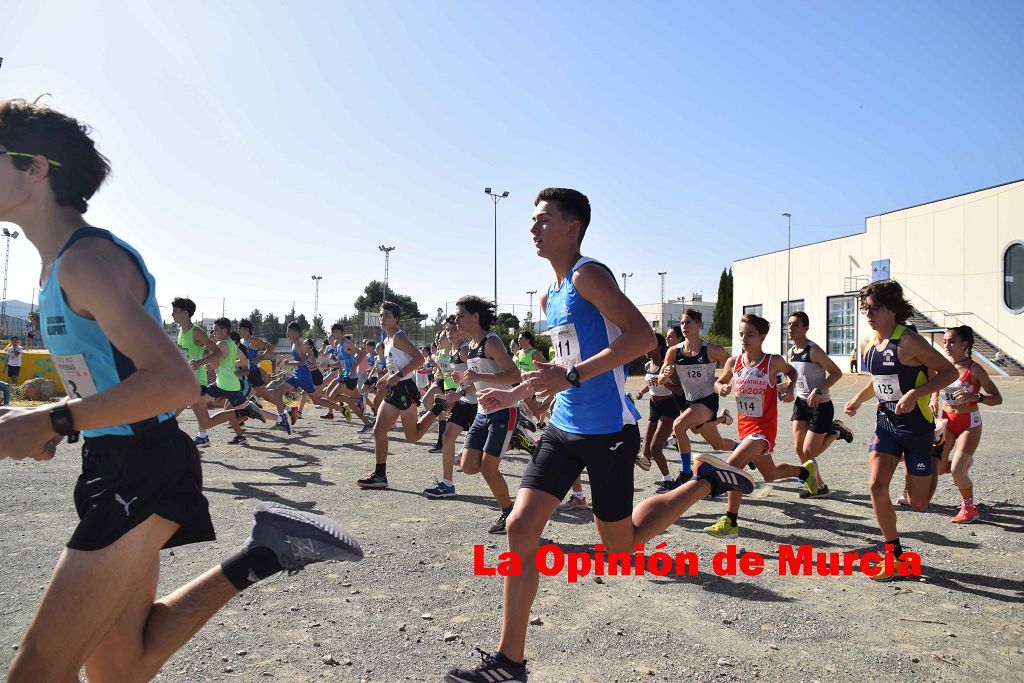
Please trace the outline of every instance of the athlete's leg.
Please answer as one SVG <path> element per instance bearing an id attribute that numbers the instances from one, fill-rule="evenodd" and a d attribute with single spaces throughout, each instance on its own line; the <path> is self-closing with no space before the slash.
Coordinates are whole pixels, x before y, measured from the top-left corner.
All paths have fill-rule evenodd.
<path id="1" fill-rule="evenodd" d="M 377 419 L 373 430 L 375 461 L 377 465 L 381 465 L 386 464 L 388 453 L 388 432 L 392 426 L 396 423 L 399 417 L 399 412 L 398 408 L 390 404 L 384 404 L 381 409 L 377 414 Z"/>
<path id="2" fill-rule="evenodd" d="M 722 437 L 718 430 L 718 422 L 713 420 L 700 425 L 697 431 L 712 449 L 718 451 L 730 452 L 735 449 L 737 442 L 732 439 Z"/>
<path id="3" fill-rule="evenodd" d="M 806 437 L 809 432 L 809 422 L 802 420 L 795 420 L 791 422 L 794 447 L 800 463 L 806 460 L 805 453 L 805 443 Z"/>
<path id="4" fill-rule="evenodd" d="M 442 475 L 444 480 L 453 482 L 456 441 L 463 428 L 459 425 L 449 421 L 446 426 L 442 439 Z"/>
<path id="5" fill-rule="evenodd" d="M 505 510 L 512 505 L 512 501 L 507 483 L 500 471 L 500 466 L 501 460 L 500 456 L 495 456 L 485 453 L 479 466 L 479 471 L 488 485 L 496 501 L 501 509 Z"/>
<path id="6" fill-rule="evenodd" d="M 151 680 L 165 661 L 237 592 L 216 568 L 160 601 L 154 602 L 159 566 L 159 550 L 179 526 L 154 514 L 109 546 L 93 551 L 64 550 L 48 588 L 11 667 L 9 681 L 77 681 L 77 671 L 85 664 L 90 682 Z"/>
<path id="7" fill-rule="evenodd" d="M 611 540 L 627 551 L 632 551 L 632 544 L 643 544 L 672 525 L 696 502 L 708 496 L 711 491 L 710 483 L 700 479 L 692 479 L 686 483 L 664 494 L 647 498 L 634 508 L 631 519 L 631 539 L 627 538 L 624 529 L 619 529 L 620 521 L 610 525 L 602 523 L 597 526 L 607 547 L 609 542 L 604 540 L 606 532 Z"/>
<path id="8" fill-rule="evenodd" d="M 889 488 L 892 477 L 900 461 L 897 455 L 875 452 L 870 452 L 869 457 L 869 487 L 873 510 L 884 540 L 890 541 L 898 538 L 895 511 L 890 497 Z"/>
<path id="9" fill-rule="evenodd" d="M 403 430 L 407 441 L 414 443 L 418 442 L 429 430 L 437 418 L 437 414 L 429 410 L 421 417 L 418 417 L 418 407 L 415 403 L 401 413 L 401 418 Z"/>
<path id="10" fill-rule="evenodd" d="M 507 521 L 508 546 L 510 551 L 517 554 L 521 560 L 522 570 L 505 577 L 504 587 L 502 627 L 498 650 L 511 660 L 519 662 L 524 660 L 525 644 L 530 612 L 539 587 L 539 573 L 534 560 L 543 528 L 551 517 L 560 502 L 555 496 L 540 490 L 523 488 L 519 491 L 512 512 Z"/>
<path id="11" fill-rule="evenodd" d="M 951 470 L 954 485 L 959 489 L 962 500 L 973 506 L 973 483 L 968 473 L 973 462 L 973 458 L 981 439 L 982 426 L 966 430 L 957 437 L 955 445 L 956 452 L 953 458 Z"/>
<path id="12" fill-rule="evenodd" d="M 702 423 L 713 420 L 714 416 L 709 408 L 702 404 L 694 404 L 681 413 L 675 420 L 673 424 L 673 431 L 676 437 L 680 456 L 680 472 L 688 472 L 692 471 L 691 453 L 692 447 L 688 435 L 688 430 Z"/>
<path id="13" fill-rule="evenodd" d="M 643 455 L 647 458 L 656 462 L 660 471 L 663 476 L 667 476 L 669 471 L 663 450 L 664 446 L 664 441 L 659 438 L 660 433 L 664 435 L 664 440 L 667 440 L 667 437 L 671 430 L 671 420 L 667 418 L 663 418 L 654 422 L 648 421 L 647 427 L 643 443 Z"/>

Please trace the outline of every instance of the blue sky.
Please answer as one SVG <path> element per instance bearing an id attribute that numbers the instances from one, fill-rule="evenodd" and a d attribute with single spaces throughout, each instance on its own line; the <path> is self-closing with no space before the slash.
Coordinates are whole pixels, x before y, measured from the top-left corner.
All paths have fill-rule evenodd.
<path id="1" fill-rule="evenodd" d="M 583 249 L 618 272 L 633 271 L 627 292 L 638 303 L 660 300 L 658 271 L 667 271 L 668 297 L 699 291 L 713 299 L 720 271 L 734 259 L 786 247 L 785 210 L 793 214 L 794 245 L 858 232 L 866 216 L 1024 177 L 1024 2 L 712 3 L 407 3 L 248 2 L 78 3 L 6 0 L 0 34 L 0 97 L 53 95 L 46 101 L 92 124 L 115 173 L 86 216 L 135 244 L 148 259 L 163 300 L 189 294 L 207 315 L 219 314 L 223 296 L 230 317 L 260 310 L 313 312 L 312 274 L 321 275 L 320 310 L 329 321 L 347 312 L 367 281 L 384 274 L 379 244 L 393 245 L 390 285 L 431 311 L 468 293 L 493 294 L 493 208 L 482 187 L 511 191 L 498 209 L 498 291 L 502 309 L 524 315 L 530 289 L 543 289 L 551 278 L 549 265 L 535 256 L 528 233 L 533 196 L 543 185 L 568 185 L 589 194 L 595 215 Z M 12 243 L 8 297 L 28 301 L 38 274 L 38 258 L 25 239 Z"/>

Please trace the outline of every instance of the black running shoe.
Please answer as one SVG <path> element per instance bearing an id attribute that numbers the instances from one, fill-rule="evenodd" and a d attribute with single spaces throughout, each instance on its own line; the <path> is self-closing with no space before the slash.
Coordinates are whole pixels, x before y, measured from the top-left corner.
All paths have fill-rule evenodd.
<path id="1" fill-rule="evenodd" d="M 854 434 L 840 419 L 834 419 L 832 425 L 838 437 L 848 443 L 852 443 L 854 439 Z"/>
<path id="2" fill-rule="evenodd" d="M 356 485 L 363 489 L 384 489 L 388 488 L 388 481 L 386 476 L 379 475 L 374 472 L 370 472 L 365 479 L 357 480 Z"/>
<path id="3" fill-rule="evenodd" d="M 712 489 L 711 496 L 715 497 L 723 493 L 734 490 L 744 494 L 749 494 L 753 492 L 755 485 L 753 478 L 743 470 L 733 467 L 716 457 L 709 455 L 701 455 L 694 461 L 697 466 L 696 477 L 708 482 Z"/>
<path id="4" fill-rule="evenodd" d="M 439 396 L 435 396 L 433 404 L 431 411 L 434 415 L 436 417 L 440 415 L 444 412 L 450 407 L 448 402 L 443 398 Z"/>
<path id="5" fill-rule="evenodd" d="M 655 493 L 660 494 L 668 493 L 678 487 L 678 485 L 674 479 L 669 480 L 663 480 L 657 484 L 657 487 Z"/>
<path id="6" fill-rule="evenodd" d="M 449 669 L 445 677 L 445 683 L 528 683 L 526 661 L 521 664 L 514 664 L 498 652 L 489 653 L 479 648 L 474 648 L 481 656 L 482 661 L 471 669 L 459 668 Z"/>
<path id="7" fill-rule="evenodd" d="M 508 512 L 502 512 L 499 517 L 489 529 L 489 533 L 494 534 L 506 534 L 506 524 L 507 518 L 511 511 L 510 509 Z M 514 679 L 506 679 L 510 681 Z"/>
<path id="8" fill-rule="evenodd" d="M 251 418 L 257 419 L 263 423 L 266 423 L 267 421 L 262 412 L 253 405 L 247 402 L 242 410 L 243 414 Z"/>
<path id="9" fill-rule="evenodd" d="M 238 445 L 246 443 L 246 438 L 243 434 L 239 436 L 235 436 L 232 440 L 228 441 L 229 445 Z"/>

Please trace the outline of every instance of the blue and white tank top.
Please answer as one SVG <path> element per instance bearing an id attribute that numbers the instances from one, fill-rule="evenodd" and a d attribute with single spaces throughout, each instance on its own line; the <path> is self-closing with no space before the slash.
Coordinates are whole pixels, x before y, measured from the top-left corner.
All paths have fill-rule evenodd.
<path id="1" fill-rule="evenodd" d="M 393 337 L 389 337 L 385 343 L 385 353 L 384 353 L 387 371 L 390 373 L 397 373 L 404 367 L 410 363 L 412 359 L 411 355 L 398 348 L 394 344 L 394 340 L 399 335 L 404 335 L 404 331 L 398 330 Z M 400 376 L 400 380 L 406 380 L 414 378 L 416 371 L 412 371 Z"/>
<path id="2" fill-rule="evenodd" d="M 133 362 L 114 346 L 96 321 L 78 315 L 67 305 L 60 282 L 60 264 L 64 253 L 79 239 L 96 237 L 109 240 L 130 254 L 135 260 L 147 283 L 148 288 L 144 302 L 145 310 L 160 324 L 161 317 L 155 291 L 155 280 L 146 267 L 141 255 L 133 248 L 108 231 L 92 227 L 83 227 L 73 233 L 55 261 L 47 281 L 41 286 L 39 306 L 43 338 L 52 357 L 55 367 L 70 398 L 83 398 L 100 393 L 122 382 L 134 373 L 136 368 Z M 157 425 L 173 418 L 175 411 L 169 411 L 136 423 L 81 431 L 86 438 L 108 435 L 125 436 L 140 434 Z"/>
<path id="3" fill-rule="evenodd" d="M 573 274 L 586 263 L 593 263 L 611 272 L 606 265 L 584 256 L 573 267 L 563 281 L 549 286 L 546 301 L 546 314 L 555 362 L 563 366 L 576 365 L 605 349 L 621 334 L 621 329 L 605 318 L 596 307 L 581 296 L 572 283 Z M 559 393 L 549 423 L 564 431 L 577 434 L 608 434 L 618 432 L 633 419 L 625 400 L 625 369 L 621 366 L 582 383 L 580 387 L 571 387 Z"/>
<path id="4" fill-rule="evenodd" d="M 355 363 L 355 355 L 345 350 L 345 343 L 343 340 L 336 350 L 336 355 L 339 361 L 344 363 L 342 378 L 347 379 L 350 375 Z"/>

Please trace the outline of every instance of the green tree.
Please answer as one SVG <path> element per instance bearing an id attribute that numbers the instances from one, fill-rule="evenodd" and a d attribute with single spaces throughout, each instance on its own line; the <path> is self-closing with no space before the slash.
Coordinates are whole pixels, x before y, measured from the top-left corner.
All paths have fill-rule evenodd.
<path id="1" fill-rule="evenodd" d="M 270 312 L 263 318 L 263 324 L 256 329 L 256 333 L 262 336 L 271 337 L 279 337 L 283 335 L 284 326 L 274 313 Z"/>
<path id="2" fill-rule="evenodd" d="M 709 333 L 721 337 L 731 339 L 732 315 L 732 279 L 730 269 L 723 268 L 718 289 L 716 305 L 713 314 L 712 322 Z"/>
<path id="3" fill-rule="evenodd" d="M 326 332 L 324 328 L 324 323 L 322 315 L 315 315 L 313 321 L 313 332 L 314 336 L 326 336 Z"/>
<path id="4" fill-rule="evenodd" d="M 358 312 L 377 312 L 383 300 L 383 281 L 372 280 L 365 288 L 363 293 L 355 300 L 354 305 Z M 389 287 L 387 294 L 387 299 L 398 304 L 401 309 L 401 318 L 409 320 L 423 317 L 416 302 L 409 296 L 396 292 Z"/>
<path id="5" fill-rule="evenodd" d="M 262 332 L 264 320 L 264 316 L 258 308 L 256 308 L 248 315 L 247 319 L 252 323 L 254 335 Z"/>
<path id="6" fill-rule="evenodd" d="M 508 335 L 510 329 L 517 333 L 520 329 L 520 321 L 518 317 L 511 313 L 504 312 L 497 315 L 493 328 L 503 336 Z"/>

